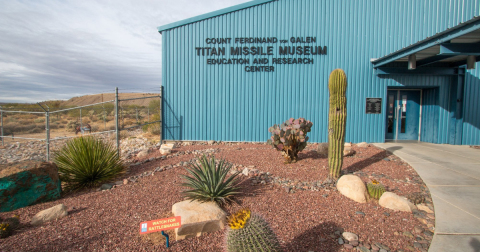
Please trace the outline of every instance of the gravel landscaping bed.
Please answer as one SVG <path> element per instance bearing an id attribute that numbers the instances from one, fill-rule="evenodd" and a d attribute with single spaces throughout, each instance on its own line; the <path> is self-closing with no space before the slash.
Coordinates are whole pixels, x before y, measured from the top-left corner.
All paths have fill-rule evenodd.
<path id="1" fill-rule="evenodd" d="M 203 154 L 212 154 L 219 158 L 224 158 L 235 165 L 235 169 L 248 175 L 242 175 L 242 196 L 238 198 L 241 205 L 233 205 L 224 209 L 229 213 L 246 206 L 263 216 L 275 231 L 286 251 L 353 251 L 358 248 L 367 251 L 377 251 L 381 249 L 388 251 L 427 251 L 432 238 L 435 218 L 433 214 L 418 210 L 413 213 L 399 212 L 383 208 L 374 200 L 365 204 L 357 203 L 341 195 L 327 178 L 327 158 L 316 152 L 317 144 L 310 144 L 299 156 L 299 162 L 292 164 L 284 164 L 282 155 L 267 145 L 248 143 L 222 143 L 213 145 L 199 144 L 175 147 L 170 155 L 163 156 L 154 147 L 147 157 L 133 159 L 129 172 L 124 178 L 120 178 L 112 190 L 88 190 L 50 202 L 27 207 L 6 213 L 0 213 L 3 218 L 16 214 L 20 215 L 22 228 L 9 237 L 0 240 L 0 251 L 222 251 L 224 247 L 224 232 L 220 231 L 177 242 L 171 236 L 171 247 L 167 250 L 160 239 L 148 239 L 139 235 L 139 222 L 170 216 L 172 204 L 184 200 L 180 193 L 184 189 L 178 185 L 182 181 L 179 174 L 187 174 L 182 166 Z M 422 181 L 413 169 L 397 157 L 375 147 L 362 148 L 354 146 L 355 155 L 344 158 L 343 173 L 354 173 L 367 183 L 373 178 L 384 184 L 387 190 L 402 196 L 417 192 L 425 198 L 426 207 L 433 210 L 430 194 Z M 63 203 L 69 210 L 69 215 L 41 226 L 31 226 L 29 222 L 36 212 Z M 360 237 L 355 249 L 340 238 L 343 231 L 355 233 Z"/>

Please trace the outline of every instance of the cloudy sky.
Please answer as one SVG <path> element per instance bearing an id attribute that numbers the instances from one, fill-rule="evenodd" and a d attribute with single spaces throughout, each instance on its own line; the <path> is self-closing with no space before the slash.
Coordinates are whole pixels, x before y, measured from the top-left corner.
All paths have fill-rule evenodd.
<path id="1" fill-rule="evenodd" d="M 83 1 L 73 0 L 3 0 L 0 5 L 0 103 L 9 102 L 36 102 L 55 99 L 65 99 L 86 94 L 113 92 L 117 85 L 121 92 L 157 92 L 161 84 L 161 54 L 162 50 L 161 36 L 155 27 L 246 2 L 249 0 L 122 0 Z"/>

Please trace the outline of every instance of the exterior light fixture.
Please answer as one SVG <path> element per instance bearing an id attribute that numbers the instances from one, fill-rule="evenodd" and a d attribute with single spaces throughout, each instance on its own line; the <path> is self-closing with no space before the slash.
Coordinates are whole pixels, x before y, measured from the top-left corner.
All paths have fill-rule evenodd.
<path id="1" fill-rule="evenodd" d="M 410 56 L 409 54 L 408 61 L 408 69 L 411 70 L 416 69 L 416 56 L 415 54 L 411 54 Z"/>
<path id="2" fill-rule="evenodd" d="M 473 69 L 475 69 L 476 61 L 476 56 L 472 55 L 468 55 L 470 56 L 467 56 L 467 68 L 468 70 Z"/>

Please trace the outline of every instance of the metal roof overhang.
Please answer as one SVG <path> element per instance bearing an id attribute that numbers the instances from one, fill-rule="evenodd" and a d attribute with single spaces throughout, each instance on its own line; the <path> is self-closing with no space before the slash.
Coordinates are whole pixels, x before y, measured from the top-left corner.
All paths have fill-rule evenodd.
<path id="1" fill-rule="evenodd" d="M 251 7 L 269 2 L 275 1 L 277 0 L 255 0 L 249 2 L 222 9 L 190 18 L 172 23 L 157 27 L 159 33 L 162 33 L 163 31 L 186 25 L 207 19 L 233 12 Z"/>
<path id="2" fill-rule="evenodd" d="M 381 58 L 377 59 L 371 61 L 378 75 L 383 74 L 415 74 L 438 75 L 449 75 L 458 73 L 454 68 L 467 64 L 467 56 L 473 55 L 476 62 L 480 61 L 480 17 L 474 17 L 473 19 L 439 33 Z M 415 55 L 416 61 L 416 69 L 409 70 L 407 66 L 410 55 Z M 444 63 L 439 67 L 432 67 L 432 63 Z M 401 63 L 395 65 L 403 65 L 403 67 L 391 67 L 392 63 Z"/>

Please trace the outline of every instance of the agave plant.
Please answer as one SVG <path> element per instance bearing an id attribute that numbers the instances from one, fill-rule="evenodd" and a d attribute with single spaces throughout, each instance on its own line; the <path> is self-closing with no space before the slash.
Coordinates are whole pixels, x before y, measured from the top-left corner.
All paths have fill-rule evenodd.
<path id="1" fill-rule="evenodd" d="M 75 138 L 67 142 L 58 152 L 54 153 L 54 161 L 58 167 L 59 175 L 61 181 L 66 183 L 65 188 L 66 192 L 88 187 L 94 187 L 111 180 L 125 172 L 125 167 L 123 162 L 117 155 L 116 148 L 111 144 L 90 136 Z"/>
<path id="2" fill-rule="evenodd" d="M 229 163 L 222 159 L 217 163 L 214 156 L 210 159 L 203 155 L 199 160 L 200 164 L 192 163 L 189 164 L 186 169 L 191 176 L 185 175 L 181 175 L 186 181 L 180 185 L 190 188 L 191 189 L 181 192 L 189 199 L 204 202 L 212 201 L 221 206 L 225 204 L 229 204 L 233 202 L 233 198 L 240 193 L 239 180 L 238 176 L 240 172 L 236 172 L 227 178 L 228 173 L 232 168 L 232 164 Z"/>

